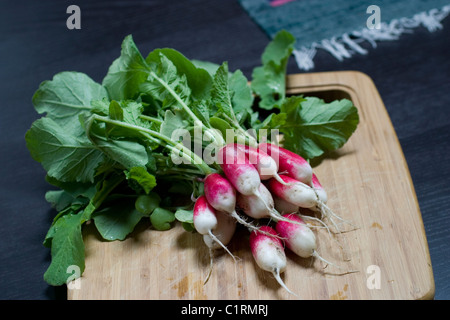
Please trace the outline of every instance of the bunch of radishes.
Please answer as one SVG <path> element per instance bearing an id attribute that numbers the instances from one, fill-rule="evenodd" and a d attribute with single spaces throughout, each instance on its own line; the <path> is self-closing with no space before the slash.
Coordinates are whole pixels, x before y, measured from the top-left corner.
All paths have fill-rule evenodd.
<path id="1" fill-rule="evenodd" d="M 333 217 L 338 217 L 326 206 L 327 196 L 308 162 L 300 156 L 274 144 L 260 143 L 257 148 L 233 143 L 226 145 L 219 150 L 216 159 L 223 173 L 212 173 L 204 178 L 204 193 L 195 201 L 193 220 L 195 229 L 201 234 L 210 251 L 223 247 L 235 260 L 233 255 L 226 247 L 232 238 L 236 228 L 236 222 L 245 225 L 251 232 L 249 242 L 252 253 L 258 266 L 264 270 L 271 272 L 282 286 L 291 293 L 281 280 L 280 275 L 286 268 L 285 246 L 301 257 L 316 257 L 324 261 L 316 252 L 316 240 L 315 235 L 298 212 L 300 208 L 307 208 L 321 213 L 321 217 L 327 217 L 334 222 Z M 276 223 L 272 228 L 266 223 L 259 227 L 258 222 L 267 217 Z M 312 219 L 319 219 L 307 216 Z"/>

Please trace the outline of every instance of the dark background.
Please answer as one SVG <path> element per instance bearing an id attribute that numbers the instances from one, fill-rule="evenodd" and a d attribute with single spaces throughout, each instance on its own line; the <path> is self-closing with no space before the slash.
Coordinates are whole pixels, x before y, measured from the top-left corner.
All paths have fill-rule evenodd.
<path id="1" fill-rule="evenodd" d="M 260 63 L 260 56 L 269 39 L 234 0 L 144 1 L 8 1 L 2 0 L 0 4 L 0 151 L 0 300 L 66 299 L 65 287 L 52 288 L 43 281 L 43 275 L 50 262 L 50 251 L 41 245 L 54 214 L 43 197 L 48 187 L 44 179 L 45 173 L 40 164 L 32 160 L 25 145 L 24 134 L 38 116 L 31 103 L 31 98 L 41 81 L 51 79 L 55 73 L 68 70 L 84 72 L 100 83 L 110 64 L 120 53 L 120 45 L 125 35 L 132 34 L 137 45 L 144 55 L 156 47 L 173 47 L 188 57 L 220 63 L 227 60 L 231 70 L 240 69 L 249 77 L 252 69 Z M 366 46 L 370 53 L 339 62 L 327 53 L 319 52 L 315 60 L 316 66 L 311 72 L 341 70 L 359 70 L 370 76 L 377 87 L 394 125 L 407 160 L 418 198 L 428 240 L 436 285 L 435 299 L 450 299 L 450 221 L 449 217 L 450 195 L 450 115 L 450 16 L 443 23 L 444 29 L 431 33 L 420 27 L 410 34 L 403 35 L 399 41 L 378 43 L 377 49 Z M 81 30 L 68 30 L 66 26 L 66 9 L 71 3 L 81 7 Z M 288 67 L 290 73 L 301 73 L 292 58 Z"/>

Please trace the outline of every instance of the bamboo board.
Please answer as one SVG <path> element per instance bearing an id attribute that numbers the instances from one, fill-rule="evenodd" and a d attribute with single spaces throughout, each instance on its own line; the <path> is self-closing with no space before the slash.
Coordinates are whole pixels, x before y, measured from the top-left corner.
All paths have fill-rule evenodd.
<path id="1" fill-rule="evenodd" d="M 185 232 L 179 225 L 168 231 L 155 231 L 147 224 L 141 223 L 132 235 L 123 241 L 108 242 L 102 241 L 92 225 L 83 229 L 86 248 L 86 267 L 78 287 L 68 290 L 68 299 L 238 299 L 432 299 L 434 295 L 434 283 L 428 247 L 420 211 L 408 168 L 396 135 L 385 107 L 371 79 L 359 72 L 343 71 L 292 75 L 288 77 L 287 85 L 290 93 L 318 96 L 326 100 L 346 98 L 351 99 L 360 112 L 360 125 L 345 146 L 316 165 L 314 169 L 328 194 L 328 204 L 339 216 L 352 222 L 358 228 L 339 235 L 332 239 L 325 229 L 317 229 L 318 250 L 322 256 L 348 270 L 357 271 L 348 273 L 316 260 L 298 258 L 287 251 L 288 265 L 282 277 L 288 287 L 300 296 L 295 298 L 280 287 L 270 273 L 260 270 L 254 262 L 247 242 L 249 233 L 244 229 L 239 229 L 229 246 L 230 250 L 241 259 L 236 263 L 225 253 L 216 255 L 214 267 L 209 281 L 204 286 L 203 281 L 208 273 L 209 259 L 208 252 L 199 234 Z M 343 244 L 342 248 L 336 245 L 337 241 Z"/>

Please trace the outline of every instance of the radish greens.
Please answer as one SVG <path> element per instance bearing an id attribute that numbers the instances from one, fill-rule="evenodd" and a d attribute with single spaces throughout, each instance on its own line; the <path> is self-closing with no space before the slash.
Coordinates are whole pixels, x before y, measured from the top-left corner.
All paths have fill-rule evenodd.
<path id="1" fill-rule="evenodd" d="M 254 145 L 258 143 L 258 136 L 252 135 L 249 129 L 276 129 L 283 134 L 285 147 L 309 160 L 341 147 L 353 133 L 359 121 L 357 109 L 348 99 L 328 103 L 316 98 L 286 95 L 286 68 L 295 40 L 287 31 L 281 31 L 267 47 L 262 56 L 262 65 L 255 68 L 249 80 L 241 70 L 229 71 L 227 61 L 220 65 L 189 59 L 179 52 L 169 48 L 155 49 L 144 58 L 130 35 L 123 40 L 120 56 L 112 63 L 102 83 L 97 83 L 84 73 L 64 71 L 41 83 L 32 100 L 35 110 L 43 116 L 35 121 L 25 135 L 26 143 L 32 158 L 41 163 L 51 188 L 45 198 L 57 212 L 44 240 L 44 246 L 51 248 L 52 261 L 43 278 L 51 285 L 64 285 L 69 277 L 68 267 L 75 265 L 84 271 L 84 246 L 81 226 L 92 221 L 102 237 L 108 241 L 125 239 L 142 219 L 147 219 L 155 230 L 168 230 L 178 220 L 188 232 L 193 230 L 193 204 L 189 195 L 196 197 L 203 193 L 202 177 L 221 170 L 217 163 L 208 163 L 203 156 L 208 143 L 221 148 L 225 143 L 227 129 L 234 129 L 234 139 L 242 139 Z M 179 128 L 195 135 L 198 131 L 204 139 L 187 142 L 175 134 Z M 263 120 L 261 111 L 272 113 Z M 174 154 L 178 155 L 182 162 L 175 162 Z M 141 209 L 148 202 L 152 209 Z"/>

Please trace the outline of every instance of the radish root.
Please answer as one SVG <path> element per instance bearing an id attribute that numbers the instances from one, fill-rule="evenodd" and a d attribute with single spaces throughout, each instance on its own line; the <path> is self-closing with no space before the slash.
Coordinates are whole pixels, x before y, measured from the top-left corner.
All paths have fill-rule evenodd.
<path id="1" fill-rule="evenodd" d="M 319 200 L 317 200 L 317 207 L 319 211 L 321 214 L 329 219 L 336 229 L 338 233 L 342 233 L 342 232 L 338 226 L 333 218 L 335 218 L 342 222 L 350 225 L 355 229 L 359 228 L 353 224 L 349 221 L 342 218 L 337 215 L 323 202 Z"/>
<path id="2" fill-rule="evenodd" d="M 235 211 L 234 210 L 232 214 L 231 212 L 231 216 L 237 220 L 237 222 L 243 225 L 248 228 L 250 232 L 252 231 L 256 231 L 263 234 L 271 237 L 278 238 L 282 239 L 282 238 L 276 235 L 263 231 L 259 230 L 259 227 L 256 226 L 246 221 Z"/>
<path id="3" fill-rule="evenodd" d="M 300 222 L 299 222 L 283 217 L 277 210 L 273 209 L 272 209 L 270 214 L 272 218 L 278 221 L 282 221 L 295 224 L 302 226 L 305 224 Z M 321 220 L 319 219 L 315 218 L 318 220 Z M 322 220 L 321 222 L 323 223 Z"/>
<path id="4" fill-rule="evenodd" d="M 298 297 L 298 295 L 291 291 L 285 284 L 282 280 L 280 274 L 280 270 L 278 268 L 274 268 L 273 272 L 272 272 L 275 278 L 280 285 L 289 293 L 293 295 Z"/>
<path id="5" fill-rule="evenodd" d="M 209 252 L 210 262 L 209 270 L 207 275 L 205 279 L 203 284 L 205 285 L 208 281 L 212 273 L 213 265 L 214 256 L 213 253 L 213 249 L 211 248 L 209 248 Z"/>
<path id="6" fill-rule="evenodd" d="M 209 230 L 209 236 L 223 248 L 233 259 L 235 263 L 237 261 L 236 258 L 222 242 L 213 234 L 211 230 Z"/>
<path id="7" fill-rule="evenodd" d="M 327 260 L 320 256 L 316 250 L 314 250 L 312 254 L 312 257 L 316 258 L 325 263 L 333 266 L 339 269 L 341 269 L 343 268 Z"/>
<path id="8" fill-rule="evenodd" d="M 280 176 L 278 173 L 275 173 L 273 177 L 274 178 L 280 183 L 284 185 L 289 186 L 293 184 L 292 182 L 289 183 L 284 181 Z"/>

